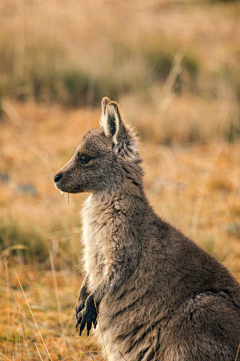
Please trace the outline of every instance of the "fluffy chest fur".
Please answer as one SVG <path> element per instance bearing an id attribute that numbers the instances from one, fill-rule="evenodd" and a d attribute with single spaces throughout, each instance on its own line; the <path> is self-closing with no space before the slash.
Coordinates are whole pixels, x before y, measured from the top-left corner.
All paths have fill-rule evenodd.
<path id="1" fill-rule="evenodd" d="M 89 286 L 92 291 L 97 287 L 101 280 L 107 273 L 116 255 L 116 249 L 117 245 L 114 241 L 119 224 L 118 220 L 119 216 L 114 208 L 113 203 L 110 198 L 106 197 L 104 201 L 92 195 L 90 195 L 85 203 L 82 212 L 83 232 L 84 254 L 84 261 L 85 271 L 89 276 Z"/>

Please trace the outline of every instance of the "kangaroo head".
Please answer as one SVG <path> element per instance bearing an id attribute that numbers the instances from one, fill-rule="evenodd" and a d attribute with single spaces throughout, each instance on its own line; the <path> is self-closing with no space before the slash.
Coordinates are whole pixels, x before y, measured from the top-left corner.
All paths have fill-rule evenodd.
<path id="1" fill-rule="evenodd" d="M 75 153 L 68 163 L 62 167 L 54 178 L 56 187 L 62 191 L 71 193 L 88 192 L 109 191 L 114 188 L 118 187 L 126 181 L 141 185 L 142 173 L 139 164 L 141 160 L 139 157 L 139 153 L 137 145 L 137 139 L 133 132 L 122 120 L 117 103 L 111 101 L 106 96 L 102 101 L 102 112 L 100 120 L 100 128 L 88 132 L 83 138 Z"/>

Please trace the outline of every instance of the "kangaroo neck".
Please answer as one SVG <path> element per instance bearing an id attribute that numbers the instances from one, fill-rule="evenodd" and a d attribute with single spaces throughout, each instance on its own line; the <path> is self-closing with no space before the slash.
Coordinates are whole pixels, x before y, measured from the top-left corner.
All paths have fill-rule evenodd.
<path id="1" fill-rule="evenodd" d="M 91 200 L 94 201 L 102 202 L 104 203 L 109 201 L 114 202 L 114 200 L 118 201 L 119 199 L 123 200 L 128 198 L 135 197 L 139 199 L 142 199 L 144 203 L 148 203 L 142 186 L 131 182 L 130 180 L 129 182 L 125 182 L 124 184 L 119 185 L 115 185 L 114 187 L 100 191 L 96 192 L 93 192 L 91 196 Z"/>

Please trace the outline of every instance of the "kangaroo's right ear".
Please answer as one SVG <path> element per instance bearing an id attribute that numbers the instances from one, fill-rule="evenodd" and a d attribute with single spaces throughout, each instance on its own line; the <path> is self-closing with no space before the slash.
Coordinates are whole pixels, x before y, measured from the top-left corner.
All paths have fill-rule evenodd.
<path id="1" fill-rule="evenodd" d="M 101 110 L 102 108 L 101 120 L 102 122 L 104 115 L 105 117 L 106 111 L 107 104 L 111 101 L 110 100 L 108 97 L 104 97 L 101 102 Z"/>
<path id="2" fill-rule="evenodd" d="M 100 125 L 103 130 L 106 137 L 112 140 L 113 144 L 113 148 L 116 154 L 123 156 L 121 157 L 129 158 L 136 162 L 140 162 L 139 152 L 138 147 L 138 139 L 133 130 L 127 125 L 123 123 L 119 110 L 117 102 L 112 102 L 109 98 L 105 97 L 102 101 L 102 112 L 100 121 Z"/>
<path id="3" fill-rule="evenodd" d="M 123 138 L 126 134 L 127 132 L 125 127 L 121 119 L 121 118 L 117 103 L 115 102 L 110 101 L 110 99 L 106 97 L 104 97 L 101 104 L 102 108 L 102 112 L 100 122 L 100 126 L 102 127 L 105 134 L 107 138 L 112 138 L 112 140 L 115 145 L 118 144 L 119 139 Z"/>

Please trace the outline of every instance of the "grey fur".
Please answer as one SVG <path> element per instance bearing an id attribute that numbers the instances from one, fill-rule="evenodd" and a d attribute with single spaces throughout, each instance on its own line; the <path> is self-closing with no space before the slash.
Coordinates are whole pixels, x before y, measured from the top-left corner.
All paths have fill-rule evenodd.
<path id="1" fill-rule="evenodd" d="M 102 114 L 99 128 L 86 134 L 72 159 L 60 170 L 56 179 L 56 186 L 63 191 L 75 193 L 87 191 L 92 193 L 82 209 L 85 277 L 80 293 L 77 309 L 77 317 L 82 329 L 87 321 L 88 331 L 95 322 L 97 309 L 98 314 L 96 333 L 108 361 L 152 361 L 234 361 L 236 356 L 240 339 L 240 286 L 225 267 L 174 228 L 158 217 L 151 208 L 144 194 L 137 139 L 133 132 L 122 120 L 117 104 L 104 97 L 102 104 Z"/>

